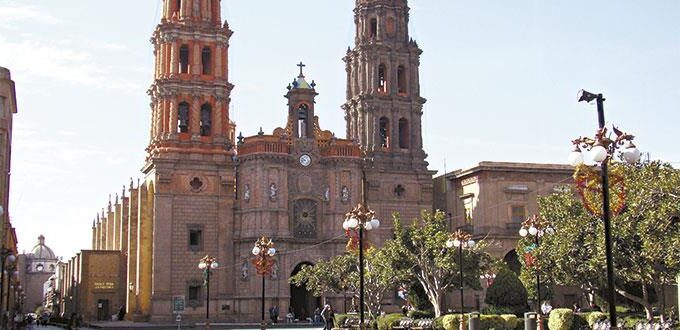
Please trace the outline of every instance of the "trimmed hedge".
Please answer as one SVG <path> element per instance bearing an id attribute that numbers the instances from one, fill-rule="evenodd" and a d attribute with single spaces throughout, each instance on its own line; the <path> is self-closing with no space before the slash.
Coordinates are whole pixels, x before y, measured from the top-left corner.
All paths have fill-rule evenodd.
<path id="1" fill-rule="evenodd" d="M 593 327 L 589 325 L 587 318 L 588 315 L 584 313 L 573 313 L 572 329 L 588 329 Z"/>
<path id="2" fill-rule="evenodd" d="M 404 318 L 405 318 L 403 314 L 401 313 L 394 313 L 392 314 L 387 314 L 383 316 L 378 317 L 377 320 L 377 329 L 380 330 L 391 330 L 393 325 L 398 325 L 400 321 Z"/>
<path id="3" fill-rule="evenodd" d="M 518 326 L 519 322 L 517 316 L 513 314 L 503 314 L 499 316 L 504 320 L 504 329 L 510 330 L 514 330 Z"/>
<path id="4" fill-rule="evenodd" d="M 572 329 L 572 325 L 574 317 L 574 313 L 571 309 L 565 308 L 559 308 L 552 310 L 549 316 L 548 325 L 550 330 L 568 330 Z"/>
<path id="5" fill-rule="evenodd" d="M 443 320 L 444 316 L 439 316 L 434 319 L 432 324 L 433 330 L 445 330 L 444 326 L 443 325 Z"/>
<path id="6" fill-rule="evenodd" d="M 447 314 L 442 317 L 442 325 L 445 330 L 455 330 L 459 329 L 460 318 L 460 314 Z"/>
<path id="7" fill-rule="evenodd" d="M 495 329 L 497 330 L 502 329 L 506 329 L 505 324 L 505 320 L 499 315 L 480 315 L 480 329 Z"/>
<path id="8" fill-rule="evenodd" d="M 588 325 L 592 328 L 596 322 L 601 321 L 607 319 L 607 315 L 605 313 L 599 312 L 593 312 L 586 314 L 585 318 L 586 318 Z"/>
<path id="9" fill-rule="evenodd" d="M 358 317 L 358 315 L 353 315 L 337 313 L 334 316 L 333 321 L 335 329 L 336 328 L 342 328 L 342 327 L 344 324 L 346 319 L 350 317 L 355 318 L 353 317 Z"/>

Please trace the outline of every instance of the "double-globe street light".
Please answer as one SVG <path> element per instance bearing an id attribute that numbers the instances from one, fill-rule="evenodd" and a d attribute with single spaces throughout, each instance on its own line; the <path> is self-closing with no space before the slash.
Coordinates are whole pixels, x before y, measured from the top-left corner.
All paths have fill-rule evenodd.
<path id="1" fill-rule="evenodd" d="M 572 141 L 575 147 L 569 157 L 569 162 L 576 167 L 584 163 L 584 158 L 582 154 L 582 150 L 590 151 L 593 161 L 601 165 L 601 175 L 603 208 L 602 213 L 605 235 L 606 266 L 607 272 L 608 299 L 611 329 L 617 329 L 614 280 L 613 258 L 612 251 L 610 198 L 608 168 L 608 164 L 619 148 L 625 147 L 621 155 L 622 160 L 629 163 L 639 162 L 640 152 L 633 143 L 634 136 L 623 132 L 613 126 L 615 136 L 613 140 L 605 127 L 605 123 L 603 106 L 604 98 L 602 94 L 596 94 L 581 90 L 579 94 L 578 102 L 591 102 L 596 99 L 598 118 L 598 129 L 594 138 L 580 137 Z M 584 204 L 588 202 L 584 194 Z"/>
<path id="2" fill-rule="evenodd" d="M 461 309 L 460 312 L 460 330 L 464 330 L 465 326 L 464 311 L 464 293 L 463 258 L 463 248 L 473 248 L 476 243 L 473 239 L 472 241 L 471 235 L 459 229 L 455 232 L 451 234 L 450 238 L 445 243 L 447 248 L 449 249 L 454 247 L 458 249 L 460 284 L 459 282 L 460 298 Z"/>
<path id="3" fill-rule="evenodd" d="M 7 294 L 7 302 L 8 303 L 4 304 L 6 310 L 2 310 L 4 294 L 5 280 L 9 283 L 11 282 L 11 278 L 14 274 L 14 269 L 16 260 L 16 256 L 12 250 L 2 247 L 0 250 L 0 315 L 4 315 L 4 312 L 10 310 L 9 303 L 9 292 Z M 8 283 L 7 287 L 8 291 L 9 291 L 10 286 Z M 1 210 L 0 214 L 2 214 Z"/>
<path id="4" fill-rule="evenodd" d="M 359 269 L 360 281 L 359 285 L 360 329 L 365 329 L 364 316 L 364 230 L 373 230 L 379 228 L 380 224 L 379 220 L 375 218 L 375 212 L 368 207 L 366 201 L 366 182 L 365 173 L 362 169 L 362 202 L 357 205 L 354 209 L 345 215 L 345 219 L 342 225 L 346 233 L 350 238 L 348 245 L 348 249 L 353 250 L 358 247 L 359 253 Z M 356 240 L 358 237 L 358 243 Z"/>
<path id="5" fill-rule="evenodd" d="M 199 260 L 198 268 L 204 271 L 204 275 L 206 288 L 206 329 L 209 328 L 209 313 L 210 307 L 209 309 L 210 295 L 210 277 L 212 270 L 218 268 L 219 264 L 215 258 L 209 255 L 207 255 Z"/>
<path id="6" fill-rule="evenodd" d="M 539 238 L 546 234 L 552 234 L 554 230 L 546 219 L 536 215 L 532 215 L 523 222 L 519 233 L 521 237 L 525 237 L 528 235 L 534 236 L 534 243 L 536 250 L 539 246 Z M 543 324 L 541 318 L 541 313 L 542 315 L 540 300 L 541 302 L 541 286 L 539 268 L 538 264 L 533 264 L 536 272 L 536 289 L 537 289 L 535 306 L 536 310 L 536 314 L 537 330 L 543 330 Z"/>
<path id="7" fill-rule="evenodd" d="M 271 274 L 274 261 L 273 258 L 276 253 L 273 241 L 265 236 L 263 236 L 255 242 L 255 245 L 252 250 L 252 253 L 255 257 L 253 261 L 257 271 L 257 274 L 262 276 L 261 317 L 261 328 L 262 330 L 266 329 L 265 308 L 265 280 L 266 276 Z"/>

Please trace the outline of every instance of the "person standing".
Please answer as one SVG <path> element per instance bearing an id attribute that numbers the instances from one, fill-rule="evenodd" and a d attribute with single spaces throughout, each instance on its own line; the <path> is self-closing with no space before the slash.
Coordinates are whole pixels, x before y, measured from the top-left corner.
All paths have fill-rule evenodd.
<path id="1" fill-rule="evenodd" d="M 325 303 L 323 310 L 321 311 L 321 315 L 323 319 L 324 323 L 324 330 L 330 330 L 334 327 L 333 326 L 334 313 L 331 305 L 327 303 L 326 305 Z"/>
<path id="2" fill-rule="evenodd" d="M 277 323 L 278 318 L 279 314 L 279 310 L 277 305 L 274 305 L 270 307 L 269 312 L 272 323 Z"/>

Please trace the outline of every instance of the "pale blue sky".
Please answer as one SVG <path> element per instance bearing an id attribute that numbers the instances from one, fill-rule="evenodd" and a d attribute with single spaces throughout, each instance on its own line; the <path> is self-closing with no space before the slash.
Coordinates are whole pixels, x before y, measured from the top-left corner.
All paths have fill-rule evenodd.
<path id="1" fill-rule="evenodd" d="M 595 106 L 575 102 L 578 89 L 605 93 L 606 120 L 636 135 L 639 148 L 655 158 L 680 164 L 680 152 L 673 132 L 680 119 L 680 1 L 546 1 L 540 0 L 490 1 L 411 0 L 411 34 L 424 51 L 421 63 L 421 94 L 428 99 L 423 119 L 424 142 L 432 170 L 467 168 L 481 161 L 564 163 L 571 147 L 568 141 L 580 135 L 592 135 L 596 126 Z M 15 118 L 10 213 L 17 231 L 21 250 L 31 249 L 41 232 L 57 254 L 69 258 L 77 250 L 90 247 L 90 227 L 95 214 L 107 205 L 108 195 L 120 192 L 130 177 L 139 178 L 149 131 L 149 99 L 145 92 L 151 83 L 153 62 L 150 36 L 159 19 L 159 0 L 94 1 L 90 0 L 20 1 L 0 0 L 0 65 L 9 68 L 16 83 L 19 111 Z M 285 87 L 296 74 L 298 61 L 306 62 L 306 76 L 317 81 L 317 110 L 322 127 L 344 137 L 344 118 L 339 106 L 345 101 L 345 70 L 341 58 L 353 40 L 353 0 L 237 1 L 224 0 L 222 14 L 235 32 L 230 47 L 230 81 L 236 86 L 232 95 L 232 117 L 245 136 L 255 134 L 261 125 L 267 133 L 286 122 Z"/>

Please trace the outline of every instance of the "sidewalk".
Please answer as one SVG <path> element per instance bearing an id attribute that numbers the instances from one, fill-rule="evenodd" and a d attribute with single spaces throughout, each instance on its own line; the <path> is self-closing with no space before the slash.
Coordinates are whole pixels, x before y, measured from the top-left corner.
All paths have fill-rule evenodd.
<path id="1" fill-rule="evenodd" d="M 205 322 L 189 321 L 184 321 L 179 324 L 175 323 L 153 323 L 125 321 L 104 321 L 90 323 L 90 328 L 101 329 L 107 329 L 112 330 L 119 329 L 123 330 L 138 329 L 205 329 Z M 256 330 L 260 330 L 260 323 L 229 323 L 217 321 L 210 323 L 210 329 L 242 329 L 247 330 L 251 329 Z M 286 329 L 291 330 L 302 329 L 306 330 L 315 329 L 321 330 L 324 325 L 317 325 L 306 323 L 279 323 L 267 326 L 268 329 Z"/>

